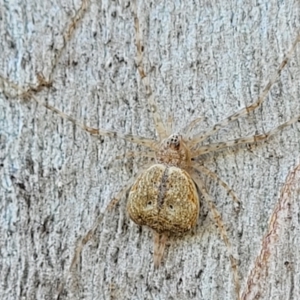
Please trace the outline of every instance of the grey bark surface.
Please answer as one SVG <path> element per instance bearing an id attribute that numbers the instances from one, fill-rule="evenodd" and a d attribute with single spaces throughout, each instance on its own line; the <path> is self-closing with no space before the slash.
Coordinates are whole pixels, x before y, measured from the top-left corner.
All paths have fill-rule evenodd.
<path id="1" fill-rule="evenodd" d="M 31 99 L 12 98 L 4 91 L 0 94 L 0 283 L 0 299 L 61 299 L 236 299 L 228 252 L 202 198 L 198 228 L 181 238 L 170 239 L 160 269 L 154 270 L 152 256 L 152 234 L 149 229 L 137 227 L 126 215 L 125 196 L 112 212 L 106 214 L 94 237 L 84 248 L 76 270 L 68 271 L 79 238 L 87 232 L 112 198 L 145 163 L 142 158 L 125 159 L 124 154 L 140 148 L 127 142 L 110 138 L 97 139 L 37 104 Z M 178 132 L 194 118 L 204 117 L 197 131 L 203 131 L 237 110 L 255 101 L 299 33 L 300 23 L 299 1 L 137 1 L 144 47 L 144 65 L 164 120 L 173 115 Z M 147 104 L 146 94 L 135 65 L 134 26 L 131 1 L 91 1 L 82 20 L 76 24 L 75 31 L 58 61 L 53 77 L 53 86 L 36 94 L 38 98 L 83 121 L 88 125 L 155 138 L 154 126 Z M 209 178 L 204 182 L 221 214 L 238 261 L 242 292 L 247 290 L 249 275 L 259 254 L 272 212 L 278 202 L 289 172 L 299 164 L 300 128 L 299 123 L 285 129 L 267 142 L 249 147 L 241 147 L 207 155 L 203 159 L 205 165 L 215 172 L 235 190 L 244 207 L 238 214 L 234 209 L 233 201 L 223 188 Z M 0 74 L 24 88 L 37 85 L 37 74 L 41 73 L 48 78 L 57 54 L 64 44 L 63 34 L 81 5 L 81 1 L 33 1 L 8 2 L 1 0 L 0 23 L 1 45 Z M 295 180 L 288 204 L 280 217 L 277 237 L 271 240 L 269 254 L 258 282 L 252 282 L 247 299 L 300 299 L 300 272 L 299 181 Z M 220 141 L 265 132 L 300 114 L 300 45 L 260 109 L 226 127 L 208 141 Z"/>

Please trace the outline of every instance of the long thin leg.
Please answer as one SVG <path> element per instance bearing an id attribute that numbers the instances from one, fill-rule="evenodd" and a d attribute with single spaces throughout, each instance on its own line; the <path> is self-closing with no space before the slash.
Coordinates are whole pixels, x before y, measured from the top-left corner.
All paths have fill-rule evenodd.
<path id="1" fill-rule="evenodd" d="M 240 284 L 238 275 L 238 271 L 237 260 L 234 258 L 231 244 L 227 235 L 224 223 L 223 222 L 221 216 L 212 200 L 211 196 L 207 192 L 205 187 L 204 184 L 199 176 L 195 171 L 194 174 L 193 178 L 195 181 L 200 191 L 208 205 L 211 213 L 212 213 L 213 218 L 219 230 L 221 237 L 223 240 L 226 246 L 229 253 L 230 261 L 233 272 L 234 282 L 236 294 L 239 300 L 240 287 Z"/>
<path id="2" fill-rule="evenodd" d="M 151 164 L 148 164 L 142 168 L 137 174 L 131 177 L 127 183 L 117 194 L 109 203 L 106 207 L 104 212 L 99 215 L 92 228 L 85 234 L 83 238 L 80 239 L 77 246 L 71 263 L 70 270 L 74 268 L 77 264 L 83 248 L 86 243 L 94 236 L 96 230 L 102 221 L 105 214 L 109 211 L 113 209 L 114 207 L 120 200 L 131 187 L 135 181 L 137 177 L 147 169 Z"/>
<path id="3" fill-rule="evenodd" d="M 115 159 L 131 158 L 140 157 L 155 158 L 155 152 L 150 150 L 146 150 L 148 151 L 129 151 L 124 155 L 126 156 L 116 156 Z"/>
<path id="4" fill-rule="evenodd" d="M 186 136 L 188 138 L 192 137 L 191 136 L 191 134 L 195 127 L 202 121 L 203 121 L 204 118 L 202 117 L 197 117 L 197 118 L 193 120 L 187 125 L 180 130 L 178 131 L 180 132 Z"/>
<path id="5" fill-rule="evenodd" d="M 133 6 L 134 19 L 136 39 L 136 44 L 137 54 L 136 61 L 139 74 L 141 78 L 146 91 L 147 96 L 148 100 L 148 104 L 151 112 L 152 113 L 156 131 L 160 140 L 160 141 L 165 138 L 167 137 L 167 135 L 166 130 L 158 110 L 151 87 L 149 82 L 149 78 L 147 76 L 142 64 L 143 56 L 143 47 L 141 41 L 140 29 L 139 20 L 137 16 L 137 10 L 136 1 L 134 1 Z"/>
<path id="6" fill-rule="evenodd" d="M 80 7 L 75 13 L 75 15 L 71 18 L 71 22 L 66 26 L 66 30 L 63 34 L 63 44 L 61 48 L 57 50 L 55 56 L 54 61 L 52 64 L 48 79 L 46 79 L 44 75 L 40 72 L 37 73 L 38 85 L 36 86 L 30 86 L 27 90 L 36 93 L 40 92 L 44 87 L 49 88 L 52 86 L 53 82 L 53 78 L 56 68 L 61 57 L 64 51 L 72 37 L 78 24 L 83 18 L 85 14 L 90 3 L 90 0 L 83 0 Z"/>
<path id="7" fill-rule="evenodd" d="M 76 12 L 74 16 L 71 19 L 70 25 L 69 23 L 64 34 L 63 35 L 63 45 L 61 49 L 59 49 L 57 54 L 56 55 L 51 71 L 49 75 L 49 81 L 47 82 L 52 82 L 55 71 L 57 64 L 61 57 L 64 49 L 66 48 L 68 42 L 71 38 L 75 30 L 77 25 L 83 18 L 88 7 L 90 0 L 83 0 L 80 7 Z"/>
<path id="8" fill-rule="evenodd" d="M 158 144 L 154 141 L 145 137 L 136 136 L 129 134 L 123 134 L 116 131 L 108 130 L 100 128 L 99 129 L 90 127 L 80 122 L 74 118 L 52 106 L 40 100 L 34 96 L 32 92 L 23 89 L 8 80 L 0 75 L 0 84 L 2 80 L 3 90 L 5 90 L 5 85 L 8 85 L 16 91 L 20 97 L 25 98 L 30 98 L 37 102 L 39 105 L 43 106 L 56 114 L 62 118 L 71 122 L 85 131 L 86 131 L 92 135 L 97 137 L 102 136 L 106 136 L 110 137 L 123 139 L 152 149 L 153 150 L 157 150 L 156 144 Z"/>
<path id="9" fill-rule="evenodd" d="M 258 98 L 257 101 L 252 104 L 251 105 L 241 109 L 235 113 L 231 115 L 219 123 L 216 124 L 209 130 L 206 133 L 194 136 L 190 144 L 195 145 L 203 141 L 212 135 L 216 133 L 222 128 L 226 127 L 229 123 L 238 119 L 239 118 L 248 114 L 252 111 L 256 109 L 262 104 L 271 88 L 278 78 L 280 76 L 281 72 L 290 59 L 292 55 L 295 50 L 297 44 L 300 40 L 300 35 L 298 35 L 292 46 L 286 55 L 276 71 L 271 78 L 267 84 Z"/>
<path id="10" fill-rule="evenodd" d="M 167 120 L 166 127 L 166 135 L 169 136 L 173 133 L 174 117 L 173 115 L 169 115 Z"/>
<path id="11" fill-rule="evenodd" d="M 233 190 L 229 187 L 227 183 L 225 182 L 214 172 L 205 167 L 205 166 L 197 164 L 198 165 L 192 167 L 201 173 L 203 173 L 207 175 L 218 182 L 219 184 L 227 190 L 228 195 L 230 195 L 235 203 L 240 207 L 241 203 L 239 199 Z"/>
<path id="12" fill-rule="evenodd" d="M 264 134 L 249 136 L 235 139 L 230 141 L 213 143 L 199 147 L 196 151 L 192 151 L 191 156 L 193 158 L 197 157 L 206 153 L 212 152 L 219 151 L 225 148 L 239 145 L 240 144 L 250 144 L 260 142 L 266 140 L 273 135 L 279 132 L 286 127 L 292 125 L 293 123 L 300 122 L 300 115 L 299 115 L 284 123 Z"/>
<path id="13" fill-rule="evenodd" d="M 167 239 L 167 235 L 165 234 L 160 234 L 154 231 L 153 230 L 154 245 L 153 258 L 154 262 L 154 266 L 156 269 L 160 266 L 164 252 Z"/>
<path id="14" fill-rule="evenodd" d="M 75 248 L 75 252 L 72 259 L 71 264 L 69 268 L 69 274 L 73 274 L 78 263 L 83 249 L 86 244 L 95 236 L 95 233 L 98 227 L 101 223 L 106 213 L 113 209 L 114 207 L 131 187 L 138 176 L 147 169 L 150 165 L 151 164 L 147 164 L 143 169 L 139 171 L 137 175 L 131 177 L 129 181 L 127 183 L 109 203 L 106 207 L 103 213 L 100 213 L 93 225 L 93 226 L 82 238 L 78 239 L 77 244 Z M 62 283 L 59 289 L 59 291 L 57 299 L 58 299 L 60 294 L 62 291 L 67 280 L 67 278 L 66 278 L 62 280 Z"/>
<path id="15" fill-rule="evenodd" d="M 115 206 L 130 187 L 131 186 L 133 182 L 130 182 L 112 199 L 106 208 L 104 212 L 99 215 L 94 223 L 93 227 L 80 239 L 79 240 L 75 249 L 75 251 L 70 267 L 70 271 L 77 265 L 80 256 L 84 246 L 92 239 L 95 234 L 95 232 L 102 221 L 105 214 Z"/>

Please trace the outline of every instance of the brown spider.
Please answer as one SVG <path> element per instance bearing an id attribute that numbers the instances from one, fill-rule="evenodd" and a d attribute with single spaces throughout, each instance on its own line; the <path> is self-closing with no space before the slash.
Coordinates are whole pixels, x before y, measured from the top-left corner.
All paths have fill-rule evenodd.
<path id="1" fill-rule="evenodd" d="M 136 6 L 134 6 L 134 17 L 136 37 L 137 59 L 137 67 L 148 97 L 148 104 L 152 114 L 157 135 L 157 140 L 141 137 L 100 128 L 98 129 L 89 127 L 54 107 L 41 101 L 33 95 L 33 91 L 22 90 L 16 85 L 1 77 L 4 84 L 8 84 L 13 87 L 24 97 L 30 97 L 40 104 L 63 118 L 68 120 L 94 136 L 107 136 L 126 140 L 145 147 L 149 150 L 143 156 L 154 157 L 157 162 L 153 165 L 144 167 L 135 177 L 131 178 L 124 188 L 120 191 L 108 206 L 109 209 L 114 206 L 130 188 L 127 204 L 127 210 L 130 217 L 136 224 L 150 227 L 154 233 L 154 265 L 158 268 L 162 259 L 166 242 L 169 235 L 187 232 L 196 226 L 199 213 L 199 193 L 206 201 L 230 254 L 231 265 L 234 272 L 234 277 L 237 293 L 239 289 L 238 275 L 236 263 L 231 250 L 231 245 L 219 213 L 216 208 L 198 173 L 203 173 L 220 183 L 232 197 L 235 202 L 239 204 L 238 198 L 228 185 L 214 173 L 195 160 L 205 154 L 241 144 L 251 144 L 266 140 L 284 128 L 300 120 L 299 115 L 266 133 L 249 136 L 228 141 L 208 144 L 201 144 L 208 138 L 232 122 L 258 108 L 263 102 L 271 88 L 292 55 L 300 39 L 299 35 L 276 71 L 256 101 L 252 104 L 236 112 L 215 125 L 205 133 L 184 137 L 184 132 L 189 132 L 201 119 L 196 119 L 187 126 L 182 134 L 172 132 L 171 120 L 166 126 L 163 122 L 157 108 L 147 75 L 142 65 L 143 51 L 140 34 L 139 23 L 136 11 Z M 82 239 L 77 247 L 71 265 L 71 269 L 76 265 L 83 246 L 90 240 L 103 217 L 101 214 L 94 226 Z M 42 81 L 42 77 L 38 79 Z"/>

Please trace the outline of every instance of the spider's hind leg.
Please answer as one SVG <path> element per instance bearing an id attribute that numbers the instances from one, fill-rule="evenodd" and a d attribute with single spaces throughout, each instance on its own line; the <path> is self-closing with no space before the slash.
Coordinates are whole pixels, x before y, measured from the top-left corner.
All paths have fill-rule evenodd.
<path id="1" fill-rule="evenodd" d="M 70 270 L 74 268 L 77 264 L 79 260 L 82 250 L 85 244 L 87 244 L 93 237 L 98 227 L 101 223 L 103 219 L 105 214 L 113 209 L 117 204 L 125 195 L 127 191 L 131 188 L 135 181 L 137 177 L 147 169 L 150 165 L 151 164 L 148 164 L 143 168 L 136 174 L 129 179 L 127 183 L 115 196 L 108 204 L 105 209 L 103 213 L 100 213 L 100 214 L 94 223 L 93 227 L 81 238 L 79 240 L 77 244 L 70 268 Z"/>
<path id="2" fill-rule="evenodd" d="M 221 179 L 216 173 L 210 170 L 204 166 L 199 164 L 197 164 L 193 166 L 193 168 L 201 173 L 203 173 L 210 177 L 214 180 L 218 182 L 227 192 L 228 195 L 230 195 L 237 206 L 237 208 L 240 208 L 241 204 L 241 203 L 238 197 L 235 193 L 226 182 Z"/>
<path id="3" fill-rule="evenodd" d="M 165 234 L 160 234 L 154 231 L 153 232 L 153 242 L 154 246 L 153 253 L 154 266 L 156 269 L 160 266 L 164 252 L 166 244 L 167 239 L 167 235 Z"/>
<path id="4" fill-rule="evenodd" d="M 235 287 L 235 291 L 237 296 L 237 298 L 239 298 L 240 288 L 240 284 L 239 280 L 238 271 L 237 259 L 233 256 L 232 246 L 230 242 L 223 222 L 221 216 L 212 200 L 211 196 L 208 193 L 202 180 L 199 175 L 195 172 L 192 174 L 193 178 L 197 185 L 201 194 L 202 194 L 206 202 L 207 203 L 214 220 L 219 230 L 221 237 L 223 240 L 227 248 L 229 255 L 231 266 L 233 273 Z"/>

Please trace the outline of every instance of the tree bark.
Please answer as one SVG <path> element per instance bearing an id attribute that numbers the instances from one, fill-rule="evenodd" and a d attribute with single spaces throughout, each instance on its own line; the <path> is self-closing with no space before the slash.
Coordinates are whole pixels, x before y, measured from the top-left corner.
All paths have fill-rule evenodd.
<path id="1" fill-rule="evenodd" d="M 144 149 L 119 139 L 104 137 L 97 139 L 35 102 L 30 95 L 57 108 L 90 126 L 155 138 L 155 130 L 145 91 L 135 65 L 136 56 L 133 5 L 132 1 L 34 1 L 6 2 L 2 0 L 0 28 L 1 37 L 0 80 L 0 167 L 1 177 L 0 200 L 1 281 L 0 292 L 2 299 L 237 299 L 228 252 L 204 199 L 200 199 L 201 211 L 196 229 L 182 237 L 169 239 L 160 269 L 154 270 L 152 232 L 133 223 L 126 214 L 126 196 L 111 212 L 106 212 L 92 239 L 84 246 L 76 267 L 70 267 L 78 242 L 89 230 L 110 201 L 143 166 L 147 160 L 138 156 L 125 158 L 126 153 Z M 299 1 L 194 1 L 138 1 L 137 8 L 144 48 L 144 63 L 162 119 L 174 118 L 174 129 L 177 133 L 196 117 L 204 117 L 196 132 L 204 131 L 231 114 L 256 100 L 295 40 L 300 28 Z M 223 219 L 238 265 L 242 299 L 300 299 L 299 170 L 300 130 L 299 123 L 288 127 L 267 141 L 247 147 L 238 147 L 200 157 L 204 165 L 216 173 L 236 192 L 243 206 L 239 212 L 235 212 L 233 200 L 216 181 L 206 178 L 205 185 Z M 230 124 L 207 141 L 215 142 L 266 132 L 300 114 L 300 45 L 266 98 L 261 108 Z M 28 92 L 26 97 L 6 82 L 4 77 Z M 41 80 L 51 81 L 52 85 L 41 86 Z"/>

